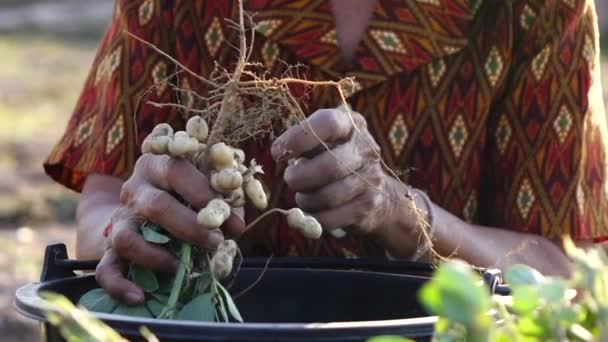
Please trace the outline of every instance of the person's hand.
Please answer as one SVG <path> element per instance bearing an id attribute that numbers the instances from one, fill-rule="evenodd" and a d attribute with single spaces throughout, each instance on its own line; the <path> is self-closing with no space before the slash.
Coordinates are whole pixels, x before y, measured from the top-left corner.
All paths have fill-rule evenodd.
<path id="1" fill-rule="evenodd" d="M 359 232 L 377 235 L 385 235 L 389 229 L 400 228 L 414 230 L 416 226 L 412 221 L 410 206 L 412 201 L 406 198 L 407 187 L 385 172 L 380 162 L 380 149 L 367 129 L 366 121 L 361 114 L 353 112 L 352 120 L 345 112 L 333 109 L 323 109 L 317 111 L 304 121 L 284 132 L 272 145 L 272 153 L 274 160 L 289 160 L 289 165 L 284 172 L 284 180 L 291 189 L 296 192 L 295 198 L 298 206 L 303 210 L 311 214 L 328 230 L 339 228 L 353 228 Z M 331 147 L 331 152 L 323 147 L 319 138 Z M 410 247 L 415 249 L 415 243 Z"/>
<path id="2" fill-rule="evenodd" d="M 141 303 L 144 298 L 143 291 L 123 276 L 129 261 L 149 269 L 168 273 L 175 272 L 178 266 L 178 260 L 162 248 L 146 242 L 138 232 L 139 226 L 146 220 L 159 224 L 179 240 L 213 249 L 225 238 L 221 230 L 208 231 L 198 223 L 196 217 L 198 210 L 205 206 L 215 195 L 209 185 L 207 177 L 186 160 L 172 158 L 165 155 L 144 154 L 137 161 L 132 176 L 123 184 L 120 197 L 121 205 L 114 213 L 111 219 L 111 229 L 107 238 L 106 250 L 96 270 L 96 278 L 99 284 L 113 297 L 129 304 Z M 234 212 L 222 228 L 228 235 L 239 235 L 245 228 L 244 220 Z M 192 208 L 185 205 L 172 194 L 180 195 Z"/>

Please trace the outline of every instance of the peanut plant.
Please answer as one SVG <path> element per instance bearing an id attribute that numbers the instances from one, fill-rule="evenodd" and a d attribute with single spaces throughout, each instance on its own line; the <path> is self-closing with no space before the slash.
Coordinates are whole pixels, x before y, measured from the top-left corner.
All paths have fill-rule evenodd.
<path id="1" fill-rule="evenodd" d="M 515 265 L 506 271 L 505 279 L 511 290 L 511 296 L 490 295 L 490 290 L 477 272 L 465 263 L 452 261 L 444 263 L 437 269 L 431 281 L 425 284 L 418 294 L 420 301 L 429 312 L 439 316 L 435 329 L 433 341 L 447 342 L 464 341 L 478 342 L 485 341 L 608 341 L 608 257 L 601 247 L 585 250 L 575 248 L 570 240 L 566 240 L 566 250 L 573 263 L 572 276 L 568 279 L 557 277 L 545 277 L 537 271 L 525 265 Z M 386 336 L 372 339 L 373 342 L 402 342 L 408 340 L 397 337 Z"/>

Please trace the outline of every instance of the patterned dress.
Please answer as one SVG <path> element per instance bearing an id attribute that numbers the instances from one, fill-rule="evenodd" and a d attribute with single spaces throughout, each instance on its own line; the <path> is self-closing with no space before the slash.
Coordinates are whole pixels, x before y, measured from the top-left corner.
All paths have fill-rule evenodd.
<path id="1" fill-rule="evenodd" d="M 347 98 L 352 107 L 365 116 L 389 166 L 402 172 L 403 180 L 426 191 L 435 203 L 468 222 L 552 237 L 567 234 L 577 240 L 603 240 L 608 237 L 607 128 L 599 75 L 599 50 L 597 20 L 592 0 L 379 0 L 351 63 L 344 63 L 337 40 L 330 1 L 247 0 L 246 10 L 255 14 L 255 47 L 252 59 L 264 64 L 271 74 L 279 75 L 287 64 L 304 63 L 304 77 L 317 80 L 335 80 L 347 76 L 355 76 L 356 88 Z M 143 139 L 157 123 L 166 121 L 178 126 L 184 126 L 184 113 L 177 109 L 153 107 L 148 102 L 196 101 L 192 98 L 179 98 L 163 79 L 177 71 L 174 65 L 161 55 L 124 34 L 130 32 L 155 45 L 197 73 L 208 76 L 216 61 L 229 69 L 235 60 L 236 33 L 224 19 L 237 17 L 236 1 L 122 0 L 115 5 L 115 13 L 101 44 L 80 98 L 65 133 L 45 163 L 46 172 L 57 181 L 79 192 L 87 175 L 97 173 L 128 179 Z M 368 237 L 352 235 L 340 240 L 326 235 L 321 241 L 308 241 L 286 226 L 282 218 L 272 217 L 248 233 L 243 243 L 246 253 L 258 255 L 323 255 L 349 257 L 384 255 L 380 245 Z M 293 207 L 295 198 L 281 179 L 284 165 L 275 165 L 269 155 L 269 139 L 246 142 L 245 151 L 263 164 L 272 206 Z M 325 90 L 310 93 L 305 106 L 309 112 L 338 104 L 335 92 Z M 206 88 L 195 78 L 182 73 L 171 80 L 182 88 L 205 94 Z"/>

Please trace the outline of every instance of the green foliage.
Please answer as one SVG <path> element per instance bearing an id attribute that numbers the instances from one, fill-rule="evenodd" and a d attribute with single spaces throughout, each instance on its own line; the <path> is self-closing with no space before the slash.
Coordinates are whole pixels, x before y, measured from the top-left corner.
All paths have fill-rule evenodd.
<path id="1" fill-rule="evenodd" d="M 237 307 L 229 293 L 220 283 L 217 283 L 219 289 L 221 293 L 220 298 L 220 305 L 226 307 L 232 318 L 233 318 L 239 322 L 243 322 L 243 319 Z"/>
<path id="2" fill-rule="evenodd" d="M 434 341 L 608 341 L 608 257 L 599 247 L 586 251 L 575 248 L 571 241 L 566 241 L 566 251 L 573 261 L 573 276 L 569 279 L 554 277 L 546 277 L 527 265 L 515 265 L 505 272 L 505 278 L 512 291 L 510 297 L 491 296 L 488 288 L 475 271 L 464 263 L 451 261 L 441 265 L 435 273 L 431 281 L 425 284 L 418 294 L 421 302 L 428 311 L 440 317 L 435 327 Z"/>
<path id="3" fill-rule="evenodd" d="M 243 322 L 241 315 L 229 292 L 211 274 L 208 270 L 194 269 L 194 265 L 208 265 L 211 252 L 204 250 L 194 249 L 189 245 L 175 240 L 159 226 L 146 221 L 139 229 L 145 241 L 156 244 L 174 254 L 180 258 L 180 266 L 176 275 L 157 274 L 136 264 L 129 265 L 128 279 L 144 290 L 146 298 L 145 304 L 134 306 L 130 306 L 118 303 L 101 289 L 93 289 L 81 297 L 79 304 L 91 311 L 141 317 L 206 321 L 220 321 L 224 322 L 233 321 Z"/>
<path id="4" fill-rule="evenodd" d="M 102 312 L 106 313 L 113 312 L 118 305 L 118 303 L 112 298 L 102 289 L 98 288 L 88 292 L 80 298 L 79 304 L 91 311 L 95 311 Z"/>
<path id="5" fill-rule="evenodd" d="M 148 242 L 156 244 L 164 244 L 170 242 L 171 240 L 167 235 L 160 233 L 160 226 L 150 223 L 146 222 L 140 228 L 143 238 Z"/>
<path id="6" fill-rule="evenodd" d="M 42 293 L 41 296 L 47 301 L 51 303 L 53 310 L 45 313 L 50 323 L 59 327 L 62 336 L 69 342 L 101 341 L 106 342 L 123 342 L 127 341 L 117 333 L 103 323 L 92 316 L 87 311 L 78 309 L 65 297 L 52 293 Z M 94 301 L 87 300 L 89 303 Z"/>
<path id="7" fill-rule="evenodd" d="M 61 335 L 69 342 L 129 342 L 114 330 L 93 316 L 83 307 L 75 307 L 70 300 L 60 295 L 52 293 L 46 292 L 41 294 L 42 298 L 51 304 L 52 309 L 45 312 L 47 318 L 51 324 L 59 328 Z M 140 332 L 143 338 L 149 342 L 158 342 L 158 340 L 147 328 L 142 326 Z M 95 303 L 105 294 L 98 291 L 93 290 L 88 298 L 83 301 L 88 304 Z M 138 306 L 126 310 L 142 310 Z"/>
<path id="8" fill-rule="evenodd" d="M 183 307 L 176 316 L 176 319 L 181 320 L 206 321 L 214 321 L 215 312 L 213 302 L 213 298 L 210 293 L 206 293 L 194 298 L 192 301 L 191 301 L 184 305 Z"/>
<path id="9" fill-rule="evenodd" d="M 397 336 L 379 336 L 368 340 L 367 342 L 412 342 L 412 340 L 405 338 Z"/>
<path id="10" fill-rule="evenodd" d="M 146 292 L 150 292 L 151 293 L 157 291 L 159 288 L 159 283 L 154 273 L 155 272 L 150 271 L 132 263 L 129 270 L 129 279 L 137 285 Z"/>

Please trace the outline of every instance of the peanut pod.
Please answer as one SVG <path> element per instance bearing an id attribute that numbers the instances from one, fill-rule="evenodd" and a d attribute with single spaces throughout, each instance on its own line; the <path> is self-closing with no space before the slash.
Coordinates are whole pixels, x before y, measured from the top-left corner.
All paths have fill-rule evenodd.
<path id="1" fill-rule="evenodd" d="M 184 131 L 180 131 L 175 133 L 173 139 L 169 142 L 168 146 L 169 154 L 173 157 L 179 158 L 180 157 L 188 157 L 194 154 L 198 151 L 199 145 L 198 141 L 196 139 L 192 138 Z"/>
<path id="2" fill-rule="evenodd" d="M 247 196 L 258 210 L 265 210 L 268 205 L 268 201 L 267 196 L 260 181 L 252 177 L 247 177 L 247 179 L 245 182 L 244 189 Z"/>
<path id="3" fill-rule="evenodd" d="M 209 128 L 206 122 L 202 117 L 198 116 L 192 116 L 187 122 L 186 127 L 186 131 L 189 136 L 195 138 L 199 142 L 203 142 L 208 138 Z"/>
<path id="4" fill-rule="evenodd" d="M 223 169 L 221 171 L 212 173 L 210 179 L 210 183 L 213 189 L 218 192 L 224 194 L 230 194 L 234 190 L 241 187 L 243 180 L 242 174 L 238 172 L 238 170 L 231 168 Z"/>
<path id="5" fill-rule="evenodd" d="M 143 141 L 142 145 L 141 150 L 143 154 L 147 153 L 151 153 L 156 155 L 167 154 L 168 152 L 168 146 L 172 138 L 168 136 L 149 136 Z"/>
<path id="6" fill-rule="evenodd" d="M 287 218 L 287 222 L 289 226 L 300 231 L 306 238 L 313 239 L 319 239 L 322 234 L 322 227 L 318 221 L 314 217 L 304 214 L 301 209 L 297 208 L 293 208 L 288 211 Z"/>
<path id="7" fill-rule="evenodd" d="M 202 209 L 198 212 L 197 219 L 198 223 L 207 229 L 217 229 L 227 220 L 231 213 L 230 208 L 224 200 L 220 199 L 213 199 Z"/>
<path id="8" fill-rule="evenodd" d="M 231 147 L 227 146 L 224 142 L 214 144 L 210 149 L 209 157 L 214 168 L 218 171 L 223 169 L 228 168 L 234 167 L 235 158 L 234 157 L 234 152 Z"/>
<path id="9" fill-rule="evenodd" d="M 233 262 L 233 257 L 226 252 L 221 252 L 217 251 L 212 258 L 210 266 L 210 270 L 214 277 L 219 280 L 223 279 L 229 276 L 232 270 Z"/>

